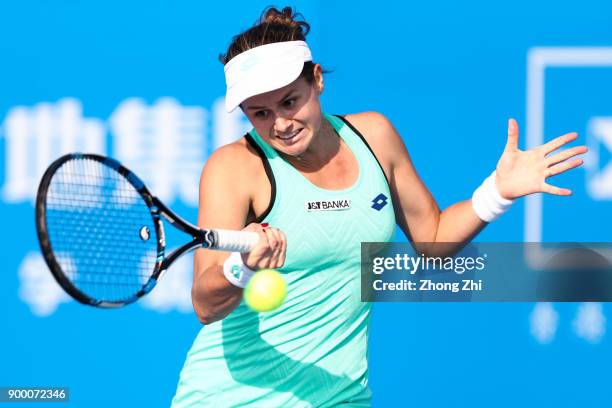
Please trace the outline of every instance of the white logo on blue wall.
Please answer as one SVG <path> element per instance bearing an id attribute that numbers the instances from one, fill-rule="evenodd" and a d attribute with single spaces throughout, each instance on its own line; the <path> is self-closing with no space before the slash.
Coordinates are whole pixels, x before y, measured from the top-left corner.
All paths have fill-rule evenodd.
<path id="1" fill-rule="evenodd" d="M 61 303 L 70 302 L 70 297 L 63 290 L 55 280 L 49 271 L 42 255 L 38 252 L 27 253 L 18 269 L 19 281 L 19 298 L 27 304 L 28 304 L 32 313 L 38 316 L 47 316 L 53 314 Z M 65 258 L 63 262 L 68 262 Z"/>
<path id="2" fill-rule="evenodd" d="M 84 118 L 81 102 L 73 98 L 64 98 L 55 103 L 39 103 L 31 107 L 17 106 L 9 110 L 3 124 L 3 135 L 5 139 L 5 155 L 6 171 L 2 195 L 5 202 L 17 203 L 34 200 L 38 184 L 42 175 L 52 160 L 69 152 L 79 151 L 106 154 L 105 125 L 102 120 L 95 118 Z"/>
<path id="3" fill-rule="evenodd" d="M 589 302 L 579 304 L 578 309 L 572 322 L 573 333 L 579 338 L 593 344 L 601 342 L 605 334 L 606 328 L 606 318 L 603 312 L 603 308 L 601 303 L 590 303 Z M 561 319 L 559 314 L 555 309 L 552 303 L 536 303 L 530 317 L 530 330 L 532 335 L 536 341 L 542 344 L 549 344 L 555 339 Z"/>
<path id="4" fill-rule="evenodd" d="M 223 107 L 223 98 L 216 99 L 211 111 L 199 106 L 183 106 L 175 98 L 159 98 L 153 105 L 148 105 L 141 98 L 130 98 L 123 101 L 115 108 L 107 122 L 102 119 L 84 117 L 81 101 L 73 98 L 64 98 L 55 103 L 40 103 L 31 107 L 19 106 L 9 109 L 3 123 L 3 136 L 5 140 L 5 178 L 1 196 L 5 203 L 16 204 L 34 200 L 40 178 L 50 163 L 63 154 L 78 151 L 112 156 L 144 179 L 145 183 L 166 203 L 171 204 L 178 199 L 188 206 L 197 207 L 199 178 L 202 166 L 211 151 L 240 137 L 251 127 L 241 113 L 227 114 Z"/>
<path id="5" fill-rule="evenodd" d="M 547 98 L 548 90 L 551 85 L 559 85 L 573 77 L 590 72 L 587 68 L 608 69 L 612 68 L 612 47 L 556 47 L 533 47 L 528 51 L 527 88 L 527 110 L 526 137 L 528 149 L 546 143 L 545 130 L 549 123 L 547 118 L 554 118 L 552 122 L 558 124 L 564 119 L 551 115 Z M 586 123 L 588 152 L 584 157 L 585 185 L 589 198 L 595 201 L 612 200 L 612 163 L 610 159 L 612 152 L 612 117 L 608 116 L 590 117 Z M 572 323 L 574 334 L 583 340 L 594 343 L 601 341 L 605 334 L 606 322 L 602 304 L 598 303 L 584 303 L 579 306 Z M 554 339 L 560 319 L 553 304 L 537 303 L 531 315 L 531 330 L 534 337 L 540 343 L 550 342 Z M 525 198 L 524 242 L 542 242 L 544 233 L 543 200 L 541 195 L 530 195 Z M 595 101 L 603 91 L 602 100 L 609 100 L 609 90 L 604 86 L 606 82 L 599 82 L 599 88 L 591 91 Z M 558 72 L 561 68 L 572 75 L 563 75 L 564 80 L 548 80 L 549 75 Z M 599 217 L 596 225 L 605 226 L 605 215 L 596 210 L 590 213 Z M 609 115 L 610 107 L 605 105 L 595 110 Z M 564 89 L 572 89 L 573 84 L 564 84 Z M 555 223 L 548 223 L 547 234 Z M 582 214 L 590 212 L 582 207 Z"/>
<path id="6" fill-rule="evenodd" d="M 591 343 L 599 343 L 602 339 L 606 330 L 606 320 L 601 303 L 582 303 L 579 308 L 573 323 L 573 328 L 576 336 L 585 340 Z"/>
<path id="7" fill-rule="evenodd" d="M 536 305 L 530 316 L 530 330 L 532 335 L 539 343 L 546 344 L 551 342 L 556 335 L 559 317 L 557 312 L 554 309 L 551 303 L 545 302 L 536 304 Z"/>

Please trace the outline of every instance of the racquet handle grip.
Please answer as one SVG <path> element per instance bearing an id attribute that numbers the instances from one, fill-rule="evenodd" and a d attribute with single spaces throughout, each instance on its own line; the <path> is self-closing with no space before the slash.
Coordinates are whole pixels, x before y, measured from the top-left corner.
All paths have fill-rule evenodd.
<path id="1" fill-rule="evenodd" d="M 217 229 L 212 231 L 216 234 L 216 244 L 214 249 L 231 252 L 250 252 L 259 240 L 259 234 L 255 232 L 225 230 Z"/>

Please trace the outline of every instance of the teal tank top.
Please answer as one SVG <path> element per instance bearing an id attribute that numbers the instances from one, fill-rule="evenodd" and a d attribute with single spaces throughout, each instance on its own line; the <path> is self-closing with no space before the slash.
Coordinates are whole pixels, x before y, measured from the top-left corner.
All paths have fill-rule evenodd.
<path id="1" fill-rule="evenodd" d="M 324 115 L 356 157 L 359 167 L 359 176 L 351 187 L 341 190 L 326 190 L 313 184 L 261 139 L 254 129 L 246 136 L 261 155 L 272 185 L 271 205 L 260 220 L 280 229 L 287 235 L 287 255 L 284 267 L 279 270 L 288 285 L 288 293 L 284 304 L 273 312 L 259 313 L 250 310 L 243 302 L 223 320 L 204 326 L 196 338 L 187 356 L 172 404 L 174 408 L 193 407 L 330 407 L 339 404 L 346 406 L 370 406 L 371 393 L 368 384 L 367 343 L 371 305 L 361 301 L 360 264 L 360 243 L 364 241 L 391 241 L 395 231 L 395 218 L 388 183 L 378 162 L 362 136 L 341 117 Z"/>

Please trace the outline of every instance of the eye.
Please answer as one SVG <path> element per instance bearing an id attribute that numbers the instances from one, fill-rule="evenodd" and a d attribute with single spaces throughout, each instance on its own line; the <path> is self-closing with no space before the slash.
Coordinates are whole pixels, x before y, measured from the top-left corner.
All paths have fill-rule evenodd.
<path id="1" fill-rule="evenodd" d="M 259 119 L 265 119 L 267 116 L 267 111 L 263 110 L 259 110 L 254 113 L 254 116 Z"/>
<path id="2" fill-rule="evenodd" d="M 283 107 L 287 108 L 291 108 L 295 105 L 296 99 L 297 98 L 292 98 L 288 99 L 287 98 L 284 102 L 283 100 Z"/>

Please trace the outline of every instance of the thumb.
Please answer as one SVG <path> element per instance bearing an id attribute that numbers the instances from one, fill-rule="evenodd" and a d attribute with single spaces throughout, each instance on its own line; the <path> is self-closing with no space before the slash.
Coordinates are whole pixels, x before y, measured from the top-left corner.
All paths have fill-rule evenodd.
<path id="1" fill-rule="evenodd" d="M 508 122 L 508 137 L 506 146 L 505 150 L 509 151 L 513 151 L 518 150 L 519 132 L 518 124 L 514 118 L 510 118 Z"/>

